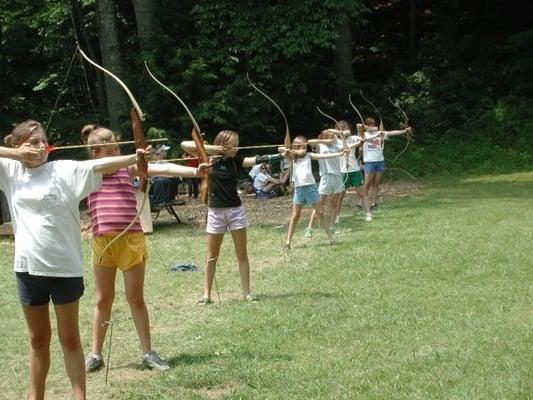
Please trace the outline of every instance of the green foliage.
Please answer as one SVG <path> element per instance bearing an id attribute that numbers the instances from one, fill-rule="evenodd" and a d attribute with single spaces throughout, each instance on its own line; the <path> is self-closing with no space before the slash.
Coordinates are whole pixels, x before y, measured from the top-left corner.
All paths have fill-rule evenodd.
<path id="1" fill-rule="evenodd" d="M 292 131 L 312 137 L 326 123 L 315 111 L 317 105 L 323 105 L 338 118 L 355 120 L 352 112 L 342 108 L 346 98 L 337 98 L 336 43 L 339 25 L 346 20 L 351 24 L 354 81 L 343 83 L 365 115 L 373 115 L 374 111 L 356 95 L 360 89 L 380 108 L 387 130 L 400 127 L 403 117 L 388 101 L 388 96 L 407 111 L 415 131 L 415 140 L 394 164 L 416 175 L 527 168 L 532 142 L 525 127 L 531 126 L 533 58 L 530 50 L 533 34 L 525 13 L 501 0 L 490 2 L 464 2 L 457 0 L 424 4 L 415 1 L 415 46 L 413 55 L 408 54 L 409 7 L 403 2 L 370 2 L 346 0 L 272 2 L 265 0 L 241 2 L 208 0 L 175 2 L 167 0 L 154 3 L 158 25 L 153 51 L 139 54 L 133 2 L 121 0 L 115 4 L 122 55 L 126 63 L 123 77 L 149 116 L 144 126 L 165 130 L 174 140 L 190 136 L 191 122 L 179 104 L 152 82 L 144 71 L 143 60 L 147 60 L 155 74 L 184 99 L 211 141 L 219 130 L 227 128 L 240 132 L 243 144 L 280 142 L 284 134 L 284 125 L 278 111 L 247 84 L 246 74 L 278 102 L 287 116 Z M 78 57 L 71 58 L 75 50 L 75 39 L 68 2 L 16 0 L 8 2 L 4 0 L 0 9 L 0 96 L 0 131 L 7 132 L 12 124 L 31 117 L 46 122 L 50 120 L 49 134 L 57 144 L 77 143 L 80 126 L 88 122 L 107 123 L 108 118 L 96 93 L 96 72 L 92 67 L 83 69 Z M 98 49 L 95 0 L 84 0 L 80 2 L 84 26 L 94 47 Z M 405 142 L 395 138 L 387 147 L 389 163 L 404 149 Z M 127 133 L 130 129 L 126 111 L 120 132 Z M 512 23 L 505 23 L 503 12 Z"/>

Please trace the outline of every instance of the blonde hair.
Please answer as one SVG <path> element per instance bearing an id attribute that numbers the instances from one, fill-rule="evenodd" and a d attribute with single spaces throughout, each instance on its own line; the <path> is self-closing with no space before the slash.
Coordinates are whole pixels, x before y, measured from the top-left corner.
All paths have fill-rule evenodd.
<path id="1" fill-rule="evenodd" d="M 239 136 L 237 132 L 229 130 L 223 130 L 218 133 L 214 140 L 213 145 L 222 146 L 226 145 L 230 140 L 234 138 L 238 138 Z"/>
<path id="2" fill-rule="evenodd" d="M 113 143 L 118 141 L 118 139 L 114 132 L 107 128 L 94 124 L 89 124 L 84 126 L 81 130 L 81 139 L 84 144 L 93 145 L 108 143 Z M 91 153 L 91 149 L 89 147 L 89 153 Z"/>
<path id="3" fill-rule="evenodd" d="M 26 142 L 31 135 L 36 132 L 39 132 L 45 136 L 46 136 L 46 132 L 43 126 L 38 122 L 34 120 L 27 120 L 23 122 L 16 125 L 11 132 L 11 133 L 4 138 L 4 142 L 7 146 L 12 147 L 19 147 L 22 143 Z"/>

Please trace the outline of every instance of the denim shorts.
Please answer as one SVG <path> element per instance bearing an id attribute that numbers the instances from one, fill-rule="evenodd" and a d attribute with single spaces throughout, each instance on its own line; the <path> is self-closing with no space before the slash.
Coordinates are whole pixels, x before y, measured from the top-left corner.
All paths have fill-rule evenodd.
<path id="1" fill-rule="evenodd" d="M 320 196 L 317 189 L 316 184 L 311 184 L 309 185 L 299 186 L 295 188 L 294 192 L 293 203 L 298 205 L 313 204 L 320 202 Z"/>
<path id="2" fill-rule="evenodd" d="M 83 277 L 55 277 L 31 275 L 24 272 L 16 272 L 16 279 L 19 298 L 19 301 L 22 306 L 37 306 L 47 304 L 52 299 L 53 304 L 60 305 L 71 303 L 80 299 L 84 292 L 84 286 Z"/>
<path id="3" fill-rule="evenodd" d="M 228 231 L 239 230 L 247 227 L 247 221 L 243 205 L 235 207 L 219 208 L 209 208 L 207 219 L 206 232 L 210 234 L 222 234 Z"/>
<path id="4" fill-rule="evenodd" d="M 386 169 L 384 160 L 380 161 L 374 162 L 365 162 L 364 165 L 364 169 L 365 173 L 383 173 Z"/>

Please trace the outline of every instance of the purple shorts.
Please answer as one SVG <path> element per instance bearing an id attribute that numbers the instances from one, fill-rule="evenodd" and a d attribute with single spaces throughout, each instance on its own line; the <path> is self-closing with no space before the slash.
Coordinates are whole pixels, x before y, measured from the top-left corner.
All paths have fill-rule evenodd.
<path id="1" fill-rule="evenodd" d="M 247 221 L 243 206 L 237 206 L 239 207 L 217 208 L 209 208 L 208 211 L 206 232 L 210 234 L 223 234 L 227 231 L 239 230 L 247 227 Z"/>

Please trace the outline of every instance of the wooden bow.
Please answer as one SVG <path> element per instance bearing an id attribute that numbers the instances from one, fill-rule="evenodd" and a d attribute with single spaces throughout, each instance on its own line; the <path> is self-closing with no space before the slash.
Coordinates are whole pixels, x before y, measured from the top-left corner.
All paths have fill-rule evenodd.
<path id="1" fill-rule="evenodd" d="M 404 127 L 406 128 L 411 128 L 409 118 L 404 110 L 400 107 L 398 103 L 394 103 L 391 99 L 392 98 L 388 97 L 389 102 L 397 109 L 400 111 L 404 118 Z M 395 157 L 392 161 L 393 163 L 396 162 L 399 157 L 406 151 L 410 144 L 412 137 L 412 131 L 413 130 L 409 129 L 405 135 L 406 139 L 406 144 L 404 148 Z"/>
<path id="2" fill-rule="evenodd" d="M 139 105 L 129 88 L 114 74 L 90 59 L 81 49 L 77 44 L 77 49 L 85 60 L 95 67 L 111 77 L 117 83 L 121 86 L 126 93 L 132 104 L 130 112 L 130 116 L 134 141 L 137 149 L 146 149 L 147 145 L 142 128 L 142 123 L 145 117 Z M 137 171 L 140 181 L 140 189 L 144 194 L 140 208 L 133 219 L 126 228 L 111 240 L 104 248 L 100 254 L 99 258 L 100 262 L 107 249 L 117 240 L 130 230 L 138 220 L 147 202 L 150 186 L 150 182 L 148 178 L 148 163 L 145 157 L 137 157 Z"/>
<path id="3" fill-rule="evenodd" d="M 339 123 L 336 119 L 329 115 L 325 113 L 317 106 L 316 108 L 319 113 L 333 121 L 334 121 L 339 132 L 337 136 L 341 141 L 343 146 L 346 167 L 346 171 L 350 170 L 349 169 L 349 148 L 343 133 L 343 130 Z"/>
<path id="4" fill-rule="evenodd" d="M 364 138 L 365 128 L 365 122 L 363 116 L 354 104 L 351 98 L 351 95 L 349 95 L 348 98 L 350 104 L 359 117 L 361 122 L 362 128 L 362 134 Z"/>
<path id="5" fill-rule="evenodd" d="M 379 118 L 379 129 L 380 131 L 384 131 L 384 126 L 382 117 L 380 112 L 378 108 L 366 97 L 364 95 L 362 90 L 360 90 L 360 96 L 369 104 L 370 104 L 377 114 Z"/>
<path id="6" fill-rule="evenodd" d="M 191 135 L 196 147 L 198 158 L 201 163 L 209 163 L 209 158 L 205 150 L 205 147 L 200 128 L 192 113 L 182 99 L 172 90 L 157 79 L 150 70 L 146 61 L 144 61 L 145 67 L 152 79 L 172 95 L 183 107 L 187 113 L 193 125 Z M 207 204 L 209 188 L 209 178 L 207 174 L 204 174 L 201 178 L 200 200 L 202 204 Z"/>
<path id="7" fill-rule="evenodd" d="M 249 73 L 246 76 L 248 82 L 254 89 L 268 100 L 275 106 L 282 116 L 285 123 L 286 132 L 284 138 L 284 145 L 285 149 L 290 150 L 292 146 L 288 121 L 285 114 L 279 105 L 268 95 L 254 84 L 249 77 Z M 293 174 L 293 159 L 290 157 L 288 157 L 289 163 L 289 182 Z"/>

